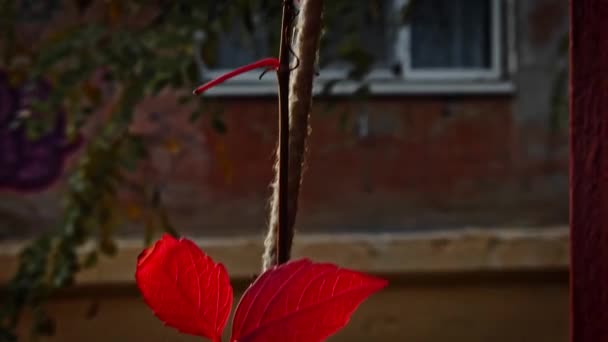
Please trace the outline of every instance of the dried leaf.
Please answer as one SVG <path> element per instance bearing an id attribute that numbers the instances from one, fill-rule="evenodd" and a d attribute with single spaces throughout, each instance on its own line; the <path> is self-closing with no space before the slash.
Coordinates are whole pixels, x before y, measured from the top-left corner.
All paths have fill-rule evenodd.
<path id="1" fill-rule="evenodd" d="M 269 270 L 257 279 L 244 294 L 238 306 L 234 319 L 231 341 L 245 342 L 270 341 L 302 341 L 311 342 L 322 341 L 345 326 L 356 308 L 370 295 L 386 286 L 387 281 L 357 272 L 340 268 L 332 264 L 322 263 L 314 263 L 307 259 L 300 259 Z"/>
<path id="2" fill-rule="evenodd" d="M 136 274 L 136 281 L 145 301 L 162 321 L 184 333 L 210 338 L 214 341 L 220 341 L 221 335 L 232 306 L 233 293 L 226 270 L 222 264 L 216 264 L 191 241 L 183 238 L 178 240 L 166 234 L 156 244 L 142 252 L 138 258 Z"/>

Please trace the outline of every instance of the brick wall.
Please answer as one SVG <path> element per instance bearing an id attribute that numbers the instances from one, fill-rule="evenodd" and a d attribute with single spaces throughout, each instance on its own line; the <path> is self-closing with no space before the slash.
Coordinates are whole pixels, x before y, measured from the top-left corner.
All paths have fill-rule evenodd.
<path id="1" fill-rule="evenodd" d="M 315 101 L 307 165 L 297 226 L 302 231 L 401 231 L 453 228 L 470 225 L 486 226 L 541 225 L 567 222 L 567 143 L 565 131 L 552 129 L 553 108 L 550 99 L 556 68 L 553 62 L 566 23 L 565 2 L 546 0 L 518 2 L 518 72 L 514 78 L 516 92 L 510 95 L 464 96 L 420 96 L 373 97 L 364 101 L 340 98 Z M 210 117 L 204 117 L 197 126 L 187 123 L 192 108 L 180 107 L 171 93 L 164 93 L 157 98 L 143 100 L 134 129 L 146 134 L 156 145 L 150 162 L 142 166 L 140 179 L 163 184 L 165 197 L 171 219 L 182 232 L 208 235 L 247 233 L 260 234 L 265 224 L 276 136 L 276 103 L 273 97 L 219 99 L 207 101 L 208 116 L 218 113 L 228 129 L 224 135 L 212 129 Z M 35 195 L 0 193 L 0 216 L 5 236 L 24 236 L 40 230 L 57 216 L 57 196 L 62 186 L 61 182 L 47 192 Z M 134 204 L 127 193 L 123 199 L 125 208 Z M 140 230 L 137 225 L 127 231 L 134 234 Z M 547 13 L 551 18 L 539 17 L 538 13 Z"/>

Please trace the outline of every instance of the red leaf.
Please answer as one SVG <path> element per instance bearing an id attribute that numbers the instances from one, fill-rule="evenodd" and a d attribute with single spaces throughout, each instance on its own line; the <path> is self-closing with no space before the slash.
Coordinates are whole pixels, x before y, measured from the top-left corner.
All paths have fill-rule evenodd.
<path id="1" fill-rule="evenodd" d="M 368 296 L 386 286 L 387 281 L 357 272 L 339 268 L 335 265 L 323 263 L 314 263 L 307 259 L 296 260 L 265 272 L 248 288 L 238 305 L 234 319 L 231 341 L 246 342 L 270 341 L 277 342 L 311 342 L 322 341 L 345 326 L 354 311 Z"/>
<path id="2" fill-rule="evenodd" d="M 191 241 L 186 239 L 177 240 L 166 234 L 155 245 L 143 251 L 138 258 L 136 277 L 137 284 L 146 302 L 154 312 L 156 316 L 168 325 L 175 328 L 184 333 L 206 337 L 219 342 L 232 306 L 233 294 L 227 273 L 222 264 L 216 264 Z"/>

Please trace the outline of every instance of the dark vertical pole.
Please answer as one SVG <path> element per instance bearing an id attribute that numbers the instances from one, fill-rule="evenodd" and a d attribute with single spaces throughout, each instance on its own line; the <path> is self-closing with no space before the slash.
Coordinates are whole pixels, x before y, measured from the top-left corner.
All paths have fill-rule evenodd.
<path id="1" fill-rule="evenodd" d="M 290 257 L 291 246 L 293 233 L 289 226 L 288 207 L 289 203 L 288 196 L 288 185 L 289 171 L 288 167 L 289 155 L 289 103 L 290 55 L 292 32 L 294 16 L 293 0 L 283 0 L 283 6 L 280 47 L 279 56 L 280 65 L 277 72 L 279 87 L 279 138 L 278 199 L 278 228 L 276 237 L 277 241 L 276 246 L 276 264 L 279 265 L 288 261 Z"/>
<path id="2" fill-rule="evenodd" d="M 571 342 L 593 342 L 608 341 L 608 0 L 570 0 L 570 73 L 570 215 L 571 239 Z"/>

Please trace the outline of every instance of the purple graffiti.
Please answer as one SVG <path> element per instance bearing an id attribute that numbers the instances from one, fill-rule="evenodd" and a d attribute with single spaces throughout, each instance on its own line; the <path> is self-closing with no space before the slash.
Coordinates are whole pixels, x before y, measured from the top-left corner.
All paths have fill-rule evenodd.
<path id="1" fill-rule="evenodd" d="M 43 81 L 23 86 L 17 89 L 10 86 L 7 73 L 0 71 L 0 189 L 27 192 L 44 190 L 54 183 L 62 174 L 65 159 L 80 145 L 80 141 L 69 143 L 66 133 L 65 114 L 61 112 L 55 113 L 44 113 L 30 112 L 30 117 L 39 117 L 43 115 L 54 115 L 53 123 L 49 132 L 35 139 L 27 137 L 25 124 L 14 125 L 19 114 L 30 110 L 29 105 L 35 100 L 42 101 L 48 98 L 51 89 L 49 84 Z"/>

